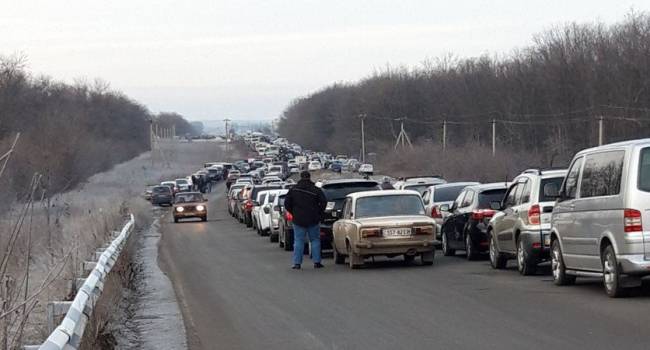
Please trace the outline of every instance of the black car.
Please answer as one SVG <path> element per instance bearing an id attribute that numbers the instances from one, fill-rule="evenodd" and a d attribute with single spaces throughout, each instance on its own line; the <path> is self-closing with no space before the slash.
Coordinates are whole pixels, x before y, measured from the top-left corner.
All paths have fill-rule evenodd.
<path id="1" fill-rule="evenodd" d="M 489 247 L 488 223 L 495 211 L 491 209 L 491 204 L 501 202 L 507 190 L 507 183 L 497 183 L 476 185 L 467 187 L 459 194 L 450 209 L 444 205 L 439 209 L 450 212 L 441 228 L 442 234 L 442 249 L 445 256 L 455 255 L 456 250 L 464 250 L 468 260 L 473 260 L 481 253 L 487 252 Z"/>
<path id="2" fill-rule="evenodd" d="M 214 182 L 218 181 L 222 179 L 223 170 L 219 168 L 208 168 L 207 170 L 208 174 L 209 175 L 207 175 L 210 181 Z"/>
<path id="3" fill-rule="evenodd" d="M 151 201 L 153 205 L 164 205 L 162 204 L 172 205 L 174 196 L 172 191 L 169 186 L 154 186 L 152 192 Z"/>
<path id="4" fill-rule="evenodd" d="M 327 207 L 320 223 L 321 249 L 332 250 L 332 240 L 333 236 L 332 229 L 333 223 L 337 220 L 335 213 L 341 210 L 346 196 L 351 193 L 367 191 L 380 190 L 380 186 L 378 182 L 370 180 L 358 179 L 342 179 L 338 180 L 330 180 L 323 182 L 320 186 L 327 200 Z"/>

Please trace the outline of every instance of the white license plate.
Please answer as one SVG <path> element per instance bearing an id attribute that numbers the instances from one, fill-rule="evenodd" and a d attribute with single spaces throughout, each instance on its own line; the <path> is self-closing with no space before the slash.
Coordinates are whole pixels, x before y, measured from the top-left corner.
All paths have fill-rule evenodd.
<path id="1" fill-rule="evenodd" d="M 386 228 L 388 229 L 383 229 L 383 236 L 386 237 L 397 237 L 410 236 L 412 232 L 410 228 Z"/>

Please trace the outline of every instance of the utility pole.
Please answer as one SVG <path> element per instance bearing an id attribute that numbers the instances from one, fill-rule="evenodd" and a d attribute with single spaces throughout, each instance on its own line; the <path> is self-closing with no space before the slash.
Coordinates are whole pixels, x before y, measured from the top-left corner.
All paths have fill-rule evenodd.
<path id="1" fill-rule="evenodd" d="M 401 143 L 403 149 L 406 145 L 407 142 L 412 149 L 412 144 L 404 128 L 404 119 L 406 118 L 399 118 L 395 120 L 401 121 L 400 122 L 400 132 L 397 138 L 396 143 L 394 148 L 397 149 L 398 145 Z"/>
<path id="2" fill-rule="evenodd" d="M 172 139 L 175 139 L 176 134 L 175 129 L 175 125 L 172 125 Z"/>
<path id="3" fill-rule="evenodd" d="M 443 152 L 446 151 L 446 147 L 447 129 L 447 121 L 445 120 L 443 120 L 443 125 L 442 123 L 443 128 L 442 133 L 443 133 L 442 138 L 442 146 Z"/>
<path id="4" fill-rule="evenodd" d="M 359 117 L 361 120 L 361 155 L 362 163 L 365 163 L 365 153 L 366 155 L 365 148 L 365 132 L 364 127 L 365 129 L 364 122 L 366 115 L 364 114 L 360 114 Z"/>
<path id="5" fill-rule="evenodd" d="M 494 158 L 496 154 L 496 121 L 494 118 L 492 121 L 492 154 Z"/>
<path id="6" fill-rule="evenodd" d="M 229 148 L 229 140 L 230 138 L 228 124 L 231 120 L 227 118 L 223 120 L 225 123 L 225 128 L 226 146 L 226 152 L 228 152 Z"/>
<path id="7" fill-rule="evenodd" d="M 154 127 L 153 120 L 150 120 L 150 151 L 151 165 L 153 168 L 154 164 Z"/>
<path id="8" fill-rule="evenodd" d="M 602 116 L 600 116 L 598 120 L 599 127 L 598 138 L 598 144 L 599 146 L 603 145 L 603 134 L 604 130 L 603 129 L 603 125 L 604 117 Z"/>

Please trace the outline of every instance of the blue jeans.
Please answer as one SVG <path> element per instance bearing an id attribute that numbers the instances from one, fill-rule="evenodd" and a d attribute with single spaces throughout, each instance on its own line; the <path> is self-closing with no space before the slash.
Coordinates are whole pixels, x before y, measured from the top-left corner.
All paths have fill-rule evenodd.
<path id="1" fill-rule="evenodd" d="M 299 226 L 294 224 L 293 226 L 294 242 L 294 247 L 292 260 L 294 265 L 298 265 L 302 264 L 304 251 L 305 237 L 307 234 L 311 244 L 311 257 L 314 263 L 321 263 L 321 253 L 320 230 L 320 225 L 318 224 L 312 226 L 306 227 Z"/>

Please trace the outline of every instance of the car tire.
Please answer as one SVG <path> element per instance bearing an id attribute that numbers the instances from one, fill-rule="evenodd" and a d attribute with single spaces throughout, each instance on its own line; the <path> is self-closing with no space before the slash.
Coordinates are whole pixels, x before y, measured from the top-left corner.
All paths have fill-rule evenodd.
<path id="1" fill-rule="evenodd" d="M 293 237 L 288 235 L 285 232 L 284 250 L 287 251 L 293 251 L 294 247 L 293 246 Z"/>
<path id="2" fill-rule="evenodd" d="M 411 255 L 405 254 L 404 257 L 404 261 L 408 264 L 412 264 L 415 260 L 416 255 Z"/>
<path id="3" fill-rule="evenodd" d="M 272 243 L 278 242 L 279 240 L 279 236 L 278 234 L 270 233 L 269 236 L 269 241 Z"/>
<path id="4" fill-rule="evenodd" d="M 247 217 L 246 215 L 245 220 L 246 226 L 247 228 L 251 228 L 252 226 L 252 219 Z"/>
<path id="5" fill-rule="evenodd" d="M 504 254 L 499 252 L 496 243 L 496 237 L 490 233 L 490 243 L 489 247 L 490 263 L 493 269 L 504 269 L 507 264 L 507 258 Z"/>
<path id="6" fill-rule="evenodd" d="M 454 256 L 455 254 L 455 250 L 449 247 L 449 244 L 446 233 L 443 232 L 442 235 L 442 251 L 444 256 Z"/>
<path id="7" fill-rule="evenodd" d="M 517 239 L 517 259 L 516 257 L 518 270 L 520 274 L 526 276 L 535 274 L 537 265 L 533 259 L 528 253 L 524 246 L 524 243 L 522 239 Z"/>
<path id="8" fill-rule="evenodd" d="M 335 246 L 333 244 L 333 256 L 335 264 L 336 264 L 340 265 L 345 264 L 345 255 L 340 254 Z"/>
<path id="9" fill-rule="evenodd" d="M 421 259 L 422 265 L 428 266 L 433 265 L 435 254 L 435 250 L 433 250 L 430 252 L 422 253 L 421 255 Z"/>
<path id="10" fill-rule="evenodd" d="M 175 217 L 174 218 L 174 223 L 178 223 L 179 222 L 179 218 Z"/>
<path id="11" fill-rule="evenodd" d="M 203 216 L 202 218 L 201 216 L 201 220 L 204 222 L 208 221 L 207 220 L 207 216 Z"/>
<path id="12" fill-rule="evenodd" d="M 610 297 L 615 298 L 626 296 L 628 290 L 624 288 L 620 282 L 621 278 L 620 268 L 617 262 L 616 255 L 614 249 L 610 244 L 603 251 L 601 259 L 603 268 L 603 280 L 606 294 Z"/>
<path id="13" fill-rule="evenodd" d="M 471 236 L 469 233 L 465 235 L 465 245 L 466 259 L 471 261 L 476 259 L 477 255 L 476 247 L 475 246 L 471 238 Z"/>
<path id="14" fill-rule="evenodd" d="M 566 268 L 564 264 L 562 254 L 561 247 L 559 242 L 556 238 L 552 243 L 551 248 L 551 265 L 553 280 L 554 284 L 559 286 L 568 285 L 575 283 L 576 277 L 571 275 L 566 275 Z"/>

